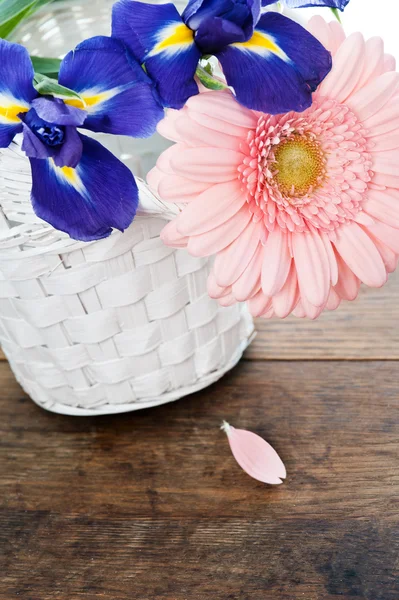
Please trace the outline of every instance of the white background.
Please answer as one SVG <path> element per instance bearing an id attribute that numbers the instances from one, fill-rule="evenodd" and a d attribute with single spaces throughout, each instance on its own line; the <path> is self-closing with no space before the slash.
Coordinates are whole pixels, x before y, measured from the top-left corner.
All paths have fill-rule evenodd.
<path id="1" fill-rule="evenodd" d="M 385 42 L 386 51 L 394 55 L 399 62 L 399 0 L 351 0 L 343 13 L 340 13 L 343 25 L 347 33 L 351 33 L 355 31 L 361 31 L 364 35 L 366 39 L 373 36 L 379 36 L 383 38 Z M 313 14 L 320 14 L 327 20 L 331 19 L 332 15 L 329 9 L 326 8 L 322 9 L 300 9 L 308 18 Z"/>

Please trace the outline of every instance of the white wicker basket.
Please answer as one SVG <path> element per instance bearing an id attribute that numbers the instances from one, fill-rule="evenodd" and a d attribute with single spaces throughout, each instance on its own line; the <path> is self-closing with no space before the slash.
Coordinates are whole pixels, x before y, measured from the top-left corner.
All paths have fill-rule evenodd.
<path id="1" fill-rule="evenodd" d="M 30 201 L 31 177 L 29 163 L 16 140 L 9 149 L 0 152 L 0 342 L 17 379 L 36 403 L 51 411 L 74 415 L 108 414 L 146 408 L 174 400 L 212 384 L 237 363 L 253 334 L 253 322 L 244 306 L 222 308 L 206 294 L 206 282 L 210 264 L 208 260 L 192 258 L 184 250 L 175 251 L 162 245 L 159 234 L 171 212 L 140 182 L 140 214 L 125 234 L 116 232 L 105 240 L 86 244 L 75 242 L 37 218 L 33 213 Z M 43 55 L 60 56 L 84 38 L 92 35 L 109 33 L 111 0 L 88 1 L 84 3 L 60 3 L 56 9 L 39 16 L 22 31 L 21 40 L 32 52 Z M 146 141 L 97 136 L 140 177 L 154 164 L 163 144 L 158 137 Z"/>

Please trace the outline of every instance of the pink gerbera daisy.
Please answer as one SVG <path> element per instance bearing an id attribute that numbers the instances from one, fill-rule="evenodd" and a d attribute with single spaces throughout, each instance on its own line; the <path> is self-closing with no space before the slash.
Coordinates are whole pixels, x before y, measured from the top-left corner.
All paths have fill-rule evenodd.
<path id="1" fill-rule="evenodd" d="M 177 143 L 163 154 L 149 177 L 149 182 L 164 200 L 186 205 L 178 217 L 163 230 L 165 244 L 184 247 L 195 256 L 217 255 L 208 288 L 210 294 L 224 305 L 247 300 L 254 316 L 285 317 L 292 313 L 297 316 L 315 318 L 325 309 L 336 309 L 342 300 L 355 300 L 361 283 L 374 287 L 384 286 L 388 274 L 396 268 L 399 251 L 399 79 L 393 58 L 385 55 L 382 40 L 375 37 L 366 42 L 359 32 L 346 38 L 339 23 L 328 23 L 316 16 L 309 24 L 311 31 L 333 53 L 333 69 L 314 95 L 314 104 L 304 112 L 273 116 L 249 110 L 241 106 L 229 91 L 203 93 L 190 99 L 183 110 L 170 112 L 158 129 L 163 135 Z"/>

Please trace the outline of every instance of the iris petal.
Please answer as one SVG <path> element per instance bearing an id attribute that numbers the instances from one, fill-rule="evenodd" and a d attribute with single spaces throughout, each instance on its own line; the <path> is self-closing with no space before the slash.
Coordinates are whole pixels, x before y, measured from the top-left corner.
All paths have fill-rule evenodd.
<path id="1" fill-rule="evenodd" d="M 130 54 L 124 45 L 116 39 L 100 36 L 84 41 L 65 57 L 61 65 L 59 79 L 61 84 L 79 93 L 85 102 L 88 115 L 83 127 L 93 131 L 137 137 L 148 137 L 154 133 L 157 124 L 163 116 L 163 111 L 153 84 L 140 65 Z"/>
<path id="2" fill-rule="evenodd" d="M 22 151 L 29 157 L 33 157 L 37 159 L 46 159 L 50 157 L 50 150 L 33 132 L 27 124 L 23 124 L 23 132 Z"/>
<path id="3" fill-rule="evenodd" d="M 0 113 L 0 148 L 6 148 L 10 145 L 16 134 L 22 131 L 22 122 L 17 125 L 11 125 L 3 122 L 2 118 Z"/>
<path id="4" fill-rule="evenodd" d="M 157 84 L 157 89 L 164 106 L 172 108 L 182 108 L 189 97 L 198 94 L 198 88 L 194 76 L 201 53 L 194 42 L 194 33 L 183 22 L 176 8 L 173 4 L 154 5 L 130 0 L 119 0 L 113 7 L 113 36 L 123 41 L 132 52 L 137 60 L 144 65 L 149 75 Z"/>
<path id="5" fill-rule="evenodd" d="M 331 69 L 331 55 L 314 37 L 298 24 L 278 13 L 268 12 L 261 17 L 253 36 L 248 42 L 233 44 L 217 54 L 229 85 L 233 87 L 239 101 L 247 107 L 272 114 L 278 114 L 291 111 L 302 112 L 312 104 L 312 91 L 315 90 Z"/>
<path id="6" fill-rule="evenodd" d="M 110 236 L 113 228 L 123 231 L 130 225 L 136 213 L 138 202 L 138 189 L 134 178 L 130 170 L 98 142 L 85 136 L 80 136 L 83 144 L 83 154 L 75 170 L 70 167 L 58 168 L 52 159 L 44 160 L 30 159 L 32 172 L 32 203 L 36 214 L 59 230 L 66 232 L 75 240 L 90 241 Z"/>
<path id="7" fill-rule="evenodd" d="M 32 105 L 39 117 L 47 122 L 56 124 L 60 126 L 81 126 L 85 121 L 87 114 L 85 111 L 73 106 L 70 106 L 60 99 L 47 97 L 40 97 L 33 100 Z"/>
<path id="8" fill-rule="evenodd" d="M 0 39 L 0 147 L 7 147 L 18 132 L 22 131 L 22 123 L 19 115 L 28 111 L 31 101 L 38 95 L 33 86 L 33 81 L 34 73 L 32 64 L 26 49 L 19 45 Z"/>
<path id="9" fill-rule="evenodd" d="M 318 7 L 325 7 L 336 8 L 342 11 L 348 4 L 350 0 L 284 0 L 287 7 L 292 8 Z M 262 5 L 266 6 L 274 2 L 274 0 L 271 1 L 267 0 L 263 0 Z"/>
<path id="10" fill-rule="evenodd" d="M 328 74 L 332 67 L 332 60 L 331 55 L 317 39 L 304 28 L 290 19 L 278 13 L 271 12 L 265 14 L 261 19 L 257 27 L 260 31 L 265 33 L 275 40 L 277 44 L 286 55 L 291 63 L 300 75 L 310 86 L 313 92 Z"/>
<path id="11" fill-rule="evenodd" d="M 240 42 L 245 42 L 251 37 L 253 30 L 247 35 L 241 27 L 234 23 L 219 17 L 211 17 L 200 24 L 195 37 L 196 43 L 204 54 L 215 54 L 231 43 Z"/>
<path id="12" fill-rule="evenodd" d="M 204 53 L 214 54 L 230 43 L 247 41 L 252 36 L 254 28 L 260 17 L 260 0 L 191 0 L 183 13 L 183 19 L 190 28 L 196 31 L 195 42 Z"/>

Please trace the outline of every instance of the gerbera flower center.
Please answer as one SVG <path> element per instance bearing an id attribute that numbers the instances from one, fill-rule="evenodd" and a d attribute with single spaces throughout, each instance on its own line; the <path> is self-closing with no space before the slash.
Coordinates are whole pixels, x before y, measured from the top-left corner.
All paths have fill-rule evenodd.
<path id="1" fill-rule="evenodd" d="M 372 175 L 372 160 L 369 150 L 366 132 L 355 114 L 345 105 L 328 98 L 315 97 L 312 106 L 302 113 L 291 113 L 276 116 L 260 114 L 256 128 L 249 131 L 246 141 L 240 148 L 245 157 L 238 169 L 238 177 L 242 184 L 250 210 L 255 221 L 263 221 L 265 230 L 270 232 L 279 226 L 283 231 L 296 232 L 311 231 L 315 228 L 326 233 L 333 240 L 334 232 L 344 224 L 353 221 L 361 210 Z"/>
<path id="2" fill-rule="evenodd" d="M 281 193 L 285 196 L 300 197 L 306 195 L 319 186 L 322 181 L 325 172 L 324 167 L 324 155 L 318 142 L 307 137 L 307 136 L 296 135 L 281 142 L 277 147 L 274 154 L 275 160 L 274 179 L 279 188 Z"/>

